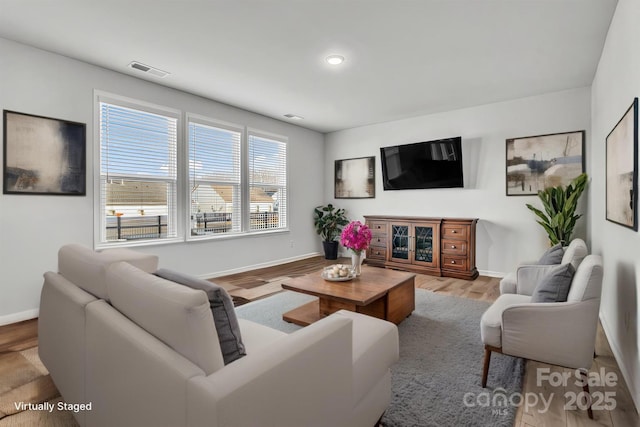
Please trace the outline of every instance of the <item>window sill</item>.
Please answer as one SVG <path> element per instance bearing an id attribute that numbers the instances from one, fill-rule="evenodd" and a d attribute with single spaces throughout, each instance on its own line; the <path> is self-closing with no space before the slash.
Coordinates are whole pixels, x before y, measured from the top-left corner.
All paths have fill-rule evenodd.
<path id="1" fill-rule="evenodd" d="M 228 240 L 244 238 L 259 237 L 288 233 L 291 231 L 287 228 L 282 229 L 272 230 L 262 230 L 258 231 L 244 232 L 217 234 L 198 236 L 187 236 L 187 243 L 194 242 L 212 241 L 219 240 Z"/>
<path id="2" fill-rule="evenodd" d="M 102 242 L 95 245 L 95 250 L 100 250 L 113 248 L 134 247 L 154 246 L 161 245 L 165 245 L 178 243 L 182 243 L 185 241 L 181 238 L 168 238 L 166 239 L 146 240 L 132 241 L 110 242 Z"/>
<path id="3" fill-rule="evenodd" d="M 245 238 L 266 237 L 281 234 L 290 233 L 289 228 L 284 229 L 255 231 L 249 232 L 233 233 L 213 235 L 193 236 L 188 236 L 186 240 L 182 238 L 178 238 L 137 241 L 127 241 L 102 243 L 95 245 L 95 250 L 101 250 L 113 248 L 138 247 L 165 245 L 180 243 L 185 243 L 215 241 L 239 239 Z"/>

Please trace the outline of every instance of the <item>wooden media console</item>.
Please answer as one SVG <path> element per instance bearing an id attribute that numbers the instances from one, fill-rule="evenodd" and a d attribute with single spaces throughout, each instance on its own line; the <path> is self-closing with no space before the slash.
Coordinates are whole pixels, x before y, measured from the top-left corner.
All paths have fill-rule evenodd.
<path id="1" fill-rule="evenodd" d="M 365 261 L 368 265 L 406 270 L 427 274 L 473 280 L 479 275 L 475 264 L 476 228 L 477 219 L 409 217 L 397 216 L 365 216 L 366 223 L 371 229 L 373 236 L 370 247 L 367 252 Z"/>

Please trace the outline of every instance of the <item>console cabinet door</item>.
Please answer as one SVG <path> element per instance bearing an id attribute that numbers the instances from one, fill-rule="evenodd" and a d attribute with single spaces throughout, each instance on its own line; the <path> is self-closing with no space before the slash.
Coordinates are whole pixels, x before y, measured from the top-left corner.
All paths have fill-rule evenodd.
<path id="1" fill-rule="evenodd" d="M 412 225 L 412 246 L 411 251 L 413 264 L 429 267 L 439 267 L 439 241 L 440 243 L 439 233 L 440 223 L 416 223 Z"/>
<path id="2" fill-rule="evenodd" d="M 411 237 L 412 227 L 411 223 L 391 222 L 389 229 L 390 237 L 389 241 L 388 256 L 391 261 L 408 264 L 412 262 L 411 247 L 412 241 Z"/>
<path id="3" fill-rule="evenodd" d="M 439 223 L 412 223 L 392 222 L 390 225 L 390 235 L 391 233 L 390 246 L 388 249 L 390 260 L 395 262 L 419 265 L 430 267 L 439 267 Z"/>

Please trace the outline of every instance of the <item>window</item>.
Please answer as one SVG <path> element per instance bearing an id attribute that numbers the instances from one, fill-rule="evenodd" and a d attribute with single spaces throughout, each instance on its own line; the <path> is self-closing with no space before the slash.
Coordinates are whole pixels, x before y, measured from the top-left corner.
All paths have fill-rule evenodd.
<path id="1" fill-rule="evenodd" d="M 285 141 L 259 135 L 249 131 L 248 142 L 249 197 L 249 231 L 287 228 L 287 145 Z"/>
<path id="2" fill-rule="evenodd" d="M 242 231 L 242 221 L 241 208 L 242 204 L 241 181 L 241 150 L 242 130 L 205 123 L 199 123 L 190 118 L 188 127 L 189 157 L 190 224 L 191 236 L 199 236 Z"/>
<path id="3" fill-rule="evenodd" d="M 95 241 L 97 247 L 119 246 L 208 239 L 246 234 L 287 230 L 287 137 L 250 130 L 245 126 L 226 123 L 202 116 L 96 91 L 95 129 L 99 144 L 96 160 L 95 204 Z"/>
<path id="4" fill-rule="evenodd" d="M 168 111 L 164 112 L 138 106 L 131 106 L 127 103 L 99 97 L 100 177 L 100 222 L 99 243 L 177 238 L 177 141 L 178 115 Z"/>

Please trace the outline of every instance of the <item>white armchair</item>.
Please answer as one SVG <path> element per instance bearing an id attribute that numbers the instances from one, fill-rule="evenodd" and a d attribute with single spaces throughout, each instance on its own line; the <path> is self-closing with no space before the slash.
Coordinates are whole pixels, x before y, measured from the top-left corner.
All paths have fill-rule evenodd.
<path id="1" fill-rule="evenodd" d="M 530 283 L 523 277 L 518 277 L 517 293 L 505 293 L 496 300 L 483 315 L 481 319 L 481 335 L 485 350 L 482 380 L 482 387 L 486 386 L 492 351 L 496 352 L 580 370 L 584 377 L 592 364 L 594 352 L 603 274 L 601 257 L 596 255 L 587 255 L 578 267 L 573 277 L 566 302 L 542 303 L 531 303 L 531 294 L 538 281 L 535 276 L 526 276 L 533 279 Z M 584 391 L 590 393 L 585 381 Z M 592 417 L 591 408 L 588 415 Z"/>
<path id="2" fill-rule="evenodd" d="M 516 271 L 508 274 L 500 281 L 500 293 L 521 294 L 531 295 L 535 286 L 541 278 L 557 265 L 541 265 L 534 261 L 520 263 Z M 588 249 L 586 244 L 580 237 L 572 240 L 568 246 L 564 250 L 561 264 L 572 263 L 576 270 L 581 262 L 588 253 Z M 534 284 L 530 289 L 525 289 L 526 284 Z"/>

